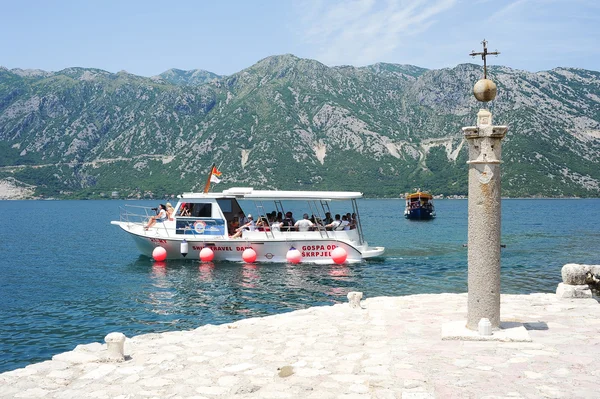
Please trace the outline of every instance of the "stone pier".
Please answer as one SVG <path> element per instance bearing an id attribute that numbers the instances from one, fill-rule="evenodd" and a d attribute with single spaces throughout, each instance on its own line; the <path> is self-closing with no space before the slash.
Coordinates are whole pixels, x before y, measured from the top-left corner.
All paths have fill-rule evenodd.
<path id="1" fill-rule="evenodd" d="M 552 294 L 502 295 L 503 321 L 528 331 L 531 338 L 529 342 L 515 342 L 510 336 L 502 340 L 479 342 L 471 340 L 440 340 L 440 329 L 443 324 L 463 318 L 467 304 L 467 294 L 425 294 L 400 297 L 363 298 L 360 308 L 353 308 L 349 303 L 311 308 L 272 316 L 248 319 L 216 326 L 206 325 L 193 330 L 140 335 L 126 339 L 124 361 L 105 362 L 106 345 L 98 343 L 78 346 L 74 351 L 56 355 L 50 360 L 0 374 L 0 399 L 28 398 L 41 399 L 119 398 L 138 399 L 158 398 L 251 399 L 259 398 L 354 399 L 537 398 L 597 398 L 600 373 L 598 366 L 598 344 L 600 324 L 600 306 L 596 299 L 564 299 Z"/>

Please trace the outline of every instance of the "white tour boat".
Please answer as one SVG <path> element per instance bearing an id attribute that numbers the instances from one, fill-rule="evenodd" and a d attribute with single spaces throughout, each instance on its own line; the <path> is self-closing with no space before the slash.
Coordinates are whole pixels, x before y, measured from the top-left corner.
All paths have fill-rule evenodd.
<path id="1" fill-rule="evenodd" d="M 186 193 L 180 195 L 171 220 L 161 221 L 146 229 L 149 216 L 155 215 L 149 207 L 127 205 L 121 208 L 120 220 L 110 222 L 120 227 L 133 237 L 138 248 L 145 255 L 151 257 L 156 247 L 164 247 L 167 259 L 200 259 L 203 248 L 210 248 L 215 261 L 242 261 L 244 251 L 249 248 L 253 249 L 257 262 L 285 262 L 290 259 L 289 252 L 295 249 L 295 261 L 328 264 L 334 263 L 334 259 L 341 252 L 346 262 L 359 262 L 364 259 L 379 256 L 384 253 L 384 247 L 370 247 L 364 238 L 356 200 L 362 198 L 362 192 L 299 191 L 269 191 L 250 188 L 230 188 L 222 192 Z M 299 229 L 272 226 L 274 212 L 284 215 L 292 209 L 296 212 L 295 218 L 302 218 L 303 213 L 310 215 L 318 222 L 308 231 L 296 231 Z M 325 227 L 326 213 L 331 213 L 330 204 L 349 206 L 343 212 L 349 211 L 357 215 L 349 227 L 344 229 Z M 244 218 L 251 214 L 254 220 L 264 219 L 264 226 L 241 231 L 235 238 L 236 229 L 231 225 L 238 216 Z M 266 214 L 271 209 L 271 218 Z M 347 201 L 340 205 L 336 201 Z"/>

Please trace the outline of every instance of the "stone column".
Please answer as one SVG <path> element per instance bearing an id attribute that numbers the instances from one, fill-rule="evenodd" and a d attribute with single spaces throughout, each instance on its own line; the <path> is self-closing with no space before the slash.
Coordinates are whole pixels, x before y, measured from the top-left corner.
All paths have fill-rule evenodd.
<path id="1" fill-rule="evenodd" d="M 492 126 L 492 115 L 489 111 L 482 109 L 478 112 L 477 127 L 463 127 L 464 136 L 467 140 L 469 148 L 468 225 L 468 306 L 467 329 L 476 330 L 481 319 L 486 318 L 491 322 L 492 328 L 498 328 L 500 323 L 500 291 L 501 205 L 500 186 L 501 141 L 506 134 L 507 126 Z"/>

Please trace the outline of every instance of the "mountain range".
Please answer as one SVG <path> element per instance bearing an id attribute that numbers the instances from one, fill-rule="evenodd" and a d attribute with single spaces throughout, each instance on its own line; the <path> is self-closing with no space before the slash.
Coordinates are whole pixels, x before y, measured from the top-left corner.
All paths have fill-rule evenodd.
<path id="1" fill-rule="evenodd" d="M 396 197 L 418 187 L 438 195 L 467 195 L 467 146 L 460 128 L 475 125 L 479 108 L 491 110 L 494 124 L 510 126 L 502 145 L 502 195 L 510 197 L 596 197 L 600 195 L 600 72 L 565 67 L 535 73 L 502 66 L 488 67 L 488 76 L 498 87 L 498 97 L 490 103 L 480 103 L 472 96 L 472 87 L 482 76 L 482 66 L 464 63 L 453 68 L 430 70 L 414 66 L 380 63 L 364 67 L 340 66 L 332 68 L 313 60 L 288 55 L 270 56 L 235 74 L 224 76 L 201 70 L 185 71 L 172 69 L 154 77 L 140 77 L 123 71 L 116 73 L 90 68 L 70 68 L 55 72 L 34 70 L 0 68 L 0 190 L 5 198 L 96 198 L 117 191 L 121 197 L 136 198 L 160 197 L 202 189 L 213 162 L 223 174 L 217 190 L 239 185 L 265 189 L 331 190 L 361 191 L 370 197 Z"/>

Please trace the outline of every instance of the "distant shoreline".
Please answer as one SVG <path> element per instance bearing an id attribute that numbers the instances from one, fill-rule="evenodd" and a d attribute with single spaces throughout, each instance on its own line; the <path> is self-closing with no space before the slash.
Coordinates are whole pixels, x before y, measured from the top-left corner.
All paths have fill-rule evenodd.
<path id="1" fill-rule="evenodd" d="M 165 198 L 174 199 L 174 197 L 162 196 L 158 196 L 154 198 L 111 198 L 109 195 L 90 198 L 74 198 L 64 197 L 56 198 L 52 197 L 44 198 L 35 197 L 33 187 L 16 185 L 14 181 L 8 180 L 0 180 L 0 200 L 160 200 Z M 530 197 L 502 197 L 502 200 L 517 199 L 598 199 L 599 197 L 548 197 L 532 196 Z M 468 199 L 468 196 L 457 195 L 445 196 L 441 199 L 434 196 L 434 200 L 461 200 Z M 404 200 L 404 196 L 394 197 L 377 197 L 365 196 L 364 199 L 397 200 Z"/>

